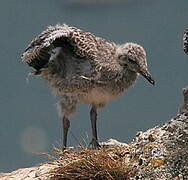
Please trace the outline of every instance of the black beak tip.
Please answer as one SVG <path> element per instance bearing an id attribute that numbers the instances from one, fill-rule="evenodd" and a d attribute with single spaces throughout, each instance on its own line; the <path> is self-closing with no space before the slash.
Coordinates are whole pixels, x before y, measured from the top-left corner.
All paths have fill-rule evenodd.
<path id="1" fill-rule="evenodd" d="M 151 79 L 150 82 L 152 85 L 155 85 L 155 80 Z"/>
<path id="2" fill-rule="evenodd" d="M 150 74 L 144 75 L 146 74 L 142 75 L 153 85 L 155 85 L 155 81 Z"/>
<path id="3" fill-rule="evenodd" d="M 153 85 L 155 85 L 155 81 L 150 74 L 148 75 L 144 75 L 145 78 Z"/>

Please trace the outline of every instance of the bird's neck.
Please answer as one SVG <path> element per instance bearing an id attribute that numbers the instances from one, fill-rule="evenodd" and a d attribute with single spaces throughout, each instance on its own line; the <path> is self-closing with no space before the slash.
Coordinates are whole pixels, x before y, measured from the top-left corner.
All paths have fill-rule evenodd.
<path id="1" fill-rule="evenodd" d="M 135 81 L 138 75 L 139 74 L 127 68 L 124 69 L 123 77 L 123 81 L 129 86 L 131 86 Z"/>

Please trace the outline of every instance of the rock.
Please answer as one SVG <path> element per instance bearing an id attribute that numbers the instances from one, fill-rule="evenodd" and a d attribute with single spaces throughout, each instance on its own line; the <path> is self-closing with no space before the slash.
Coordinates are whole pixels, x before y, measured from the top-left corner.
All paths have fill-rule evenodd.
<path id="1" fill-rule="evenodd" d="M 22 168 L 14 171 L 10 173 L 1 173 L 0 176 L 0 180 L 31 180 L 48 180 L 50 177 L 49 172 L 53 170 L 57 166 L 50 164 L 46 163 L 41 165 L 28 168 Z"/>
<path id="2" fill-rule="evenodd" d="M 138 132 L 132 142 L 129 144 L 118 142 L 117 140 L 111 139 L 105 142 L 101 142 L 102 149 L 94 150 L 86 148 L 79 148 L 74 151 L 71 147 L 71 150 L 56 150 L 59 157 L 51 162 L 28 168 L 19 169 L 10 173 L 0 173 L 0 180 L 50 180 L 71 179 L 75 179 L 81 175 L 86 179 L 109 179 L 115 179 L 144 180 L 188 180 L 188 110 L 187 106 L 188 100 L 188 87 L 183 89 L 184 100 L 184 104 L 181 106 L 177 116 L 173 118 L 169 121 L 162 125 L 157 126 L 144 132 Z M 93 171 L 97 171 L 93 176 L 92 175 Z M 81 174 L 84 170 L 85 174 Z M 99 160 L 101 164 L 98 164 Z M 90 169 L 90 172 L 86 171 Z M 115 166 L 120 164 L 120 166 Z"/>
<path id="3" fill-rule="evenodd" d="M 100 142 L 100 146 L 105 147 L 115 147 L 120 146 L 118 147 L 124 146 L 128 146 L 128 144 L 120 142 L 114 139 L 110 139 L 105 142 Z"/>

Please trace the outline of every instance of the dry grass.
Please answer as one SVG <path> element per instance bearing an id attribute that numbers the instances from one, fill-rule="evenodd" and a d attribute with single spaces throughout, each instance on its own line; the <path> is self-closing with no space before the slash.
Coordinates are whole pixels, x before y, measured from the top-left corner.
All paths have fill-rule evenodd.
<path id="1" fill-rule="evenodd" d="M 125 156 L 128 151 L 127 147 L 119 147 L 117 148 L 102 148 L 97 150 L 89 149 L 87 148 L 78 150 L 74 150 L 74 152 L 71 152 L 71 150 L 65 150 L 63 151 L 56 148 L 55 151 L 59 156 L 60 157 L 55 159 L 52 163 L 58 165 L 58 169 L 57 167 L 53 172 L 51 172 L 52 177 L 51 180 L 60 180 L 65 179 L 69 180 L 76 179 L 109 180 L 124 180 L 133 175 L 135 172 L 134 168 L 129 165 L 130 164 Z"/>

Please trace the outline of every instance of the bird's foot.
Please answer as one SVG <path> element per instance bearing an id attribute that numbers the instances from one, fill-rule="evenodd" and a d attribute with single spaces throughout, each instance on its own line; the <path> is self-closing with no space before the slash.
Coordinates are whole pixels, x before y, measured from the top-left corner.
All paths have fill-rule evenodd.
<path id="1" fill-rule="evenodd" d="M 67 147 L 66 146 L 62 146 L 61 150 L 62 148 L 62 152 L 63 151 L 67 149 Z"/>
<path id="2" fill-rule="evenodd" d="M 99 149 L 101 146 L 100 145 L 96 139 L 92 139 L 92 140 L 89 145 L 90 146 L 94 149 Z"/>

